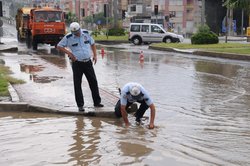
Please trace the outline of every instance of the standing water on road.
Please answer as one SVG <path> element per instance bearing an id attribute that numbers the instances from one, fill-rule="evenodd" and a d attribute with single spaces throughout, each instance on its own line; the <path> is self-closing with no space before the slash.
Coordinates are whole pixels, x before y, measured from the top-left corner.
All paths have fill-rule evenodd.
<path id="1" fill-rule="evenodd" d="M 155 130 L 149 130 L 142 126 L 134 126 L 134 118 L 131 114 L 129 119 L 132 124 L 127 130 L 123 125 L 123 120 L 95 118 L 55 116 L 43 114 L 19 113 L 0 113 L 0 119 L 1 165 L 127 165 L 246 165 L 250 165 L 250 76 L 250 63 L 248 62 L 196 57 L 188 55 L 148 50 L 143 45 L 144 60 L 140 64 L 139 57 L 141 47 L 129 47 L 124 49 L 105 48 L 105 56 L 99 55 L 95 70 L 100 88 L 113 94 L 118 94 L 117 88 L 121 87 L 128 82 L 132 81 L 141 83 L 149 92 L 156 106 Z M 40 70 L 46 71 L 49 66 L 52 70 L 46 74 L 42 71 L 42 75 L 50 75 L 57 79 L 44 82 L 28 82 L 29 86 L 36 85 L 37 91 L 45 86 L 49 88 L 57 87 L 57 80 L 65 78 L 64 72 L 70 74 L 70 66 L 64 56 L 58 56 L 61 65 L 57 65 L 57 60 L 50 61 L 39 54 L 39 49 L 35 57 L 42 57 L 42 63 L 36 61 L 37 71 L 33 71 L 32 75 L 39 77 Z M 54 101 L 61 100 L 62 104 L 74 105 L 73 87 L 71 83 L 66 98 L 55 97 Z M 13 56 L 5 57 L 6 64 L 11 66 L 15 71 Z M 39 100 L 39 98 L 30 98 L 33 96 L 23 96 L 24 100 L 30 101 Z M 19 57 L 19 62 L 27 63 L 28 56 Z M 60 75 L 56 75 L 56 70 L 60 70 Z M 49 103 L 53 104 L 48 93 Z M 148 110 L 145 116 L 150 116 Z M 72 81 L 70 76 L 68 82 Z"/>

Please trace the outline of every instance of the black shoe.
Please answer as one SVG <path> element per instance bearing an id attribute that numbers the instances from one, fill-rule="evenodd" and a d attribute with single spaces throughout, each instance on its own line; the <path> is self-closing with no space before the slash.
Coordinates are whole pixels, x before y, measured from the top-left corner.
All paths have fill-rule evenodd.
<path id="1" fill-rule="evenodd" d="M 100 103 L 98 104 L 94 104 L 94 107 L 104 107 L 104 105 Z"/>
<path id="2" fill-rule="evenodd" d="M 138 125 L 142 124 L 141 119 L 136 118 L 135 122 L 136 120 L 136 125 Z"/>
<path id="3" fill-rule="evenodd" d="M 80 107 L 78 107 L 79 112 L 84 112 L 85 110 L 82 106 Z"/>

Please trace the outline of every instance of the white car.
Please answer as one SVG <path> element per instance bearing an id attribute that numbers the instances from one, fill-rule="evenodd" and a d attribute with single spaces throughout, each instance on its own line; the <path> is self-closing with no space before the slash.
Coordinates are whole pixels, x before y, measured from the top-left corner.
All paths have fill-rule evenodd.
<path id="1" fill-rule="evenodd" d="M 163 42 L 167 43 L 176 42 L 183 42 L 184 38 L 182 35 L 180 35 L 173 33 L 165 31 L 159 24 L 143 23 L 132 23 L 130 24 L 129 33 L 129 41 L 136 45 L 139 45 L 143 43 Z"/>

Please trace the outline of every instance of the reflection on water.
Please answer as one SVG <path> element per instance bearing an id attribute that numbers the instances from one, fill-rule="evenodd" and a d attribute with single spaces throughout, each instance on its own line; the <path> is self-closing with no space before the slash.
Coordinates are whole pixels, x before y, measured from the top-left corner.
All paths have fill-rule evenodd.
<path id="1" fill-rule="evenodd" d="M 55 48 L 51 48 L 47 49 L 42 49 L 35 53 L 40 57 L 45 60 L 59 67 L 60 68 L 66 68 L 67 66 L 67 62 L 64 57 L 65 57 L 65 54 L 61 52 L 60 52 Z"/>
<path id="2" fill-rule="evenodd" d="M 99 129 L 101 126 L 101 121 L 89 120 L 91 121 L 85 120 L 85 122 L 83 117 L 77 117 L 76 120 L 75 124 L 76 126 L 72 136 L 74 143 L 70 145 L 70 149 L 68 150 L 71 157 L 68 161 L 69 163 L 71 162 L 77 165 L 87 165 L 91 163 L 95 163 L 96 161 L 100 160 L 101 156 L 101 155 L 97 153 L 98 147 L 100 142 Z"/>
<path id="3" fill-rule="evenodd" d="M 38 66 L 32 65 L 30 65 L 20 64 L 21 72 L 25 72 L 25 73 L 29 74 L 30 78 L 30 81 L 38 83 L 47 83 L 58 80 L 59 79 L 63 77 L 53 76 L 39 76 L 36 74 L 34 74 L 41 71 L 45 68 L 41 65 L 36 65 Z"/>
<path id="4" fill-rule="evenodd" d="M 20 113 L 14 112 L 8 113 L 4 112 L 0 112 L 0 141 L 1 157 L 0 161 L 1 165 L 9 165 L 10 161 L 18 165 L 51 165 L 55 164 L 72 165 L 114 165 L 121 163 L 122 165 L 126 165 L 136 163 L 140 163 L 154 150 L 149 147 L 151 143 L 144 139 L 146 135 L 150 140 L 150 134 L 146 134 L 146 130 L 138 128 L 138 132 L 129 131 L 120 125 L 113 125 L 122 122 L 95 118 L 91 119 L 80 117 L 67 117 L 54 115 L 33 113 Z M 132 137 L 133 135 L 137 138 L 141 139 L 140 142 Z M 148 142 L 146 146 L 143 142 Z M 152 162 L 150 158 L 148 163 Z M 37 154 L 34 156 L 31 154 Z"/>
<path id="5" fill-rule="evenodd" d="M 163 151 L 167 151 L 167 156 L 178 156 L 183 159 L 188 159 L 184 162 L 193 161 L 191 165 L 195 164 L 202 165 L 206 164 L 211 165 L 249 165 L 250 144 L 249 139 L 249 127 L 250 120 L 249 83 L 250 81 L 248 76 L 250 72 L 248 64 L 236 64 L 231 61 L 227 61 L 219 62 L 211 60 L 193 60 L 180 57 L 172 57 L 172 53 L 164 56 L 155 54 L 145 51 L 143 68 L 140 68 L 139 57 L 139 53 L 129 52 L 114 50 L 114 55 L 109 55 L 103 60 L 106 66 L 98 70 L 106 74 L 99 78 L 101 83 L 106 88 L 113 92 L 114 87 L 121 87 L 126 83 L 132 81 L 140 82 L 147 88 L 156 104 L 157 110 L 156 124 L 160 125 L 161 131 L 154 140 L 157 145 L 152 149 L 162 151 L 159 156 L 161 162 L 164 155 Z M 233 144 L 234 140 L 242 140 L 241 144 L 237 141 Z M 113 75 L 116 79 L 110 79 Z"/>
<path id="6" fill-rule="evenodd" d="M 210 74 L 219 75 L 226 77 L 232 78 L 233 77 L 237 75 L 237 72 L 240 68 L 240 66 L 236 66 L 231 64 L 226 65 L 222 65 L 219 63 L 212 62 L 206 61 L 198 61 L 197 63 L 196 61 L 195 67 L 197 72 L 202 72 Z"/>
<path id="7" fill-rule="evenodd" d="M 44 67 L 41 65 L 26 65 L 21 63 L 20 65 L 20 69 L 21 71 L 29 74 L 33 74 L 37 72 L 42 71 Z"/>

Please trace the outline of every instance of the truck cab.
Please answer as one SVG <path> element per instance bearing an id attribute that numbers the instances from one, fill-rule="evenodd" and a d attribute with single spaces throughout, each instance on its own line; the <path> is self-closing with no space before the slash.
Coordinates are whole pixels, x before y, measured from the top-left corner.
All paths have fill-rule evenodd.
<path id="1" fill-rule="evenodd" d="M 66 27 L 64 17 L 64 12 L 60 9 L 56 8 L 45 7 L 41 8 L 35 8 L 30 11 L 29 22 L 29 28 L 26 34 L 26 42 L 28 49 L 32 46 L 34 50 L 36 50 L 39 43 L 45 44 L 49 44 L 53 46 L 56 46 L 58 42 L 62 39 L 66 32 Z"/>

